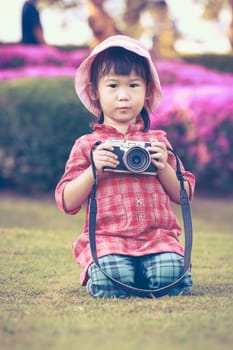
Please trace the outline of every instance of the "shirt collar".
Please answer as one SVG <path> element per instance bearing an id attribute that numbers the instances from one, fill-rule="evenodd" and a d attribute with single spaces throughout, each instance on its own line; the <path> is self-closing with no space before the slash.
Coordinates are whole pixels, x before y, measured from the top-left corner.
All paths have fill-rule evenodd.
<path id="1" fill-rule="evenodd" d="M 105 133 L 110 134 L 122 134 L 122 133 L 112 126 L 104 124 L 94 124 L 93 129 L 97 132 Z M 139 131 L 143 131 L 144 127 L 144 123 L 141 117 L 136 123 L 137 124 L 130 124 L 125 134 L 129 134 L 134 133 Z"/>

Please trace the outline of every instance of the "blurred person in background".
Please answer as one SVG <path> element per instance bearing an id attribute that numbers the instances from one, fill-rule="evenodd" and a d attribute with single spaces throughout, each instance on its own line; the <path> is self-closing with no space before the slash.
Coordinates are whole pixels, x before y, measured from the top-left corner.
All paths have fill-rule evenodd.
<path id="1" fill-rule="evenodd" d="M 22 11 L 21 20 L 22 38 L 21 43 L 23 44 L 36 45 L 41 45 L 46 44 L 44 37 L 43 28 L 41 23 L 39 11 L 37 7 L 38 0 L 29 0 L 24 3 Z"/>

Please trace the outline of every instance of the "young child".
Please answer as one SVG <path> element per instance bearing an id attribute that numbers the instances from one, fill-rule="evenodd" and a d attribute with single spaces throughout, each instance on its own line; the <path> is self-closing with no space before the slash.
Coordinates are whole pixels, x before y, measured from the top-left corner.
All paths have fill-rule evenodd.
<path id="1" fill-rule="evenodd" d="M 121 35 L 115 35 L 108 38 L 93 49 L 90 55 L 81 64 L 77 70 L 75 80 L 75 89 L 81 101 L 92 114 L 97 118 L 93 133 L 85 135 L 76 140 L 66 165 L 65 172 L 56 188 L 55 195 L 58 207 L 66 213 L 72 215 L 77 213 L 85 202 L 89 201 L 94 179 L 90 159 L 90 150 L 97 140 L 101 141 L 92 154 L 98 178 L 98 183 L 96 197 L 98 210 L 96 220 L 96 242 L 99 265 L 113 277 L 127 285 L 149 289 L 154 289 L 168 285 L 177 279 L 183 271 L 184 252 L 179 240 L 181 229 L 171 207 L 170 202 L 180 203 L 180 184 L 176 176 L 176 163 L 174 155 L 167 151 L 167 146 L 171 147 L 164 131 L 150 129 L 149 113 L 155 110 L 161 100 L 161 89 L 158 74 L 147 49 L 139 42 L 129 37 Z M 73 244 L 73 251 L 76 262 L 80 264 L 82 269 L 80 280 L 82 285 L 86 285 L 91 297 L 130 297 L 130 293 L 116 286 L 103 274 L 92 260 L 88 235 L 88 225 L 89 209 L 87 205 L 86 220 L 82 233 Z M 113 147 L 106 142 L 107 140 L 132 141 L 142 141 L 152 144 L 146 149 L 150 152 L 151 162 L 157 169 L 157 174 L 144 174 L 103 171 L 105 167 L 115 168 L 120 164 Z M 167 294 L 171 295 L 186 294 L 192 287 L 191 275 L 189 271 L 179 284 Z M 182 171 L 185 181 L 185 187 L 191 200 L 193 196 L 195 181 L 194 175 L 184 170 L 182 165 Z"/>

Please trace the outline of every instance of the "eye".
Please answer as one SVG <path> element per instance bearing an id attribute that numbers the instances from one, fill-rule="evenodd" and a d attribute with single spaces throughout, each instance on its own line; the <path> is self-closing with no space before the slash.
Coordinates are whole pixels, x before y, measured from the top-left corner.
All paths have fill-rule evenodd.
<path id="1" fill-rule="evenodd" d="M 112 83 L 108 85 L 108 87 L 113 88 L 113 89 L 117 87 L 117 84 L 113 83 Z"/>
<path id="2" fill-rule="evenodd" d="M 139 84 L 137 83 L 132 83 L 131 82 L 130 87 L 134 88 L 139 86 Z"/>

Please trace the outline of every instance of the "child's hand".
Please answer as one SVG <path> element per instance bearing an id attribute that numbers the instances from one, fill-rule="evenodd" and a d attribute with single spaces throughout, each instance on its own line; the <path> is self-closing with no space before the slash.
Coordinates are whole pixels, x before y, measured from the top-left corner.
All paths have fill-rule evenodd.
<path id="1" fill-rule="evenodd" d="M 164 170 L 166 168 L 168 156 L 168 152 L 165 143 L 156 141 L 158 142 L 152 142 L 150 147 L 149 147 L 146 149 L 150 152 L 152 152 L 151 157 L 151 162 L 157 167 L 158 171 Z"/>
<path id="2" fill-rule="evenodd" d="M 96 147 L 93 153 L 93 158 L 97 172 L 101 172 L 102 171 L 104 167 L 110 167 L 114 168 L 119 164 L 117 155 L 112 152 L 113 151 L 113 147 L 105 143 L 102 143 Z"/>

